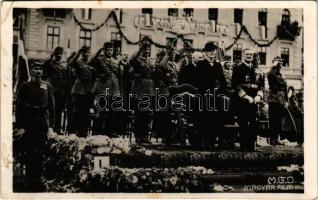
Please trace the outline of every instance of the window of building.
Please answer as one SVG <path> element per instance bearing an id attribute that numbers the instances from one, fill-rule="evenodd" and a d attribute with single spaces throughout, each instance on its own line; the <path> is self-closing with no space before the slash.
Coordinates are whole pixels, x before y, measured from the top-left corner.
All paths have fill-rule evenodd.
<path id="1" fill-rule="evenodd" d="M 166 39 L 166 43 L 168 46 L 173 45 L 175 48 L 177 44 L 177 42 L 176 38 L 172 38 L 168 37 Z"/>
<path id="2" fill-rule="evenodd" d="M 284 9 L 282 13 L 282 24 L 290 24 L 290 11 L 288 9 Z"/>
<path id="3" fill-rule="evenodd" d="M 240 44 L 236 44 L 233 49 L 233 62 L 243 61 L 242 60 L 242 45 Z"/>
<path id="4" fill-rule="evenodd" d="M 44 8 L 43 10 L 42 8 L 43 14 L 45 17 L 56 18 L 54 19 L 59 18 L 65 18 L 65 17 L 67 13 L 67 9 L 56 9 L 48 8 Z"/>
<path id="5" fill-rule="evenodd" d="M 168 8 L 168 16 L 177 17 L 178 17 L 178 8 Z"/>
<path id="6" fill-rule="evenodd" d="M 114 51 L 114 55 L 115 57 L 120 54 L 121 54 L 122 50 L 122 38 L 120 34 L 118 33 L 111 33 L 111 41 L 113 44 Z"/>
<path id="7" fill-rule="evenodd" d="M 183 9 L 184 15 L 184 17 L 193 17 L 194 15 L 194 9 L 192 8 L 185 8 Z"/>
<path id="8" fill-rule="evenodd" d="M 47 31 L 47 48 L 49 49 L 53 49 L 58 46 L 59 46 L 60 32 L 60 27 L 56 27 L 48 26 Z"/>
<path id="9" fill-rule="evenodd" d="M 265 47 L 259 47 L 258 50 L 258 52 L 260 60 L 260 64 L 262 65 L 266 65 L 266 56 L 267 48 Z"/>
<path id="10" fill-rule="evenodd" d="M 87 30 L 82 30 L 81 28 L 80 33 L 80 39 L 79 37 L 80 41 L 79 39 L 80 43 L 80 47 L 85 46 L 83 45 L 90 47 L 91 45 L 91 31 Z"/>
<path id="11" fill-rule="evenodd" d="M 288 67 L 289 65 L 289 48 L 282 47 L 281 50 L 281 57 L 283 61 L 283 66 Z"/>
<path id="12" fill-rule="evenodd" d="M 259 26 L 265 26 L 266 28 L 267 24 L 267 10 L 265 9 L 261 9 L 258 13 L 258 18 Z"/>
<path id="13" fill-rule="evenodd" d="M 237 23 L 242 24 L 243 18 L 243 9 L 234 9 L 234 23 Z"/>
<path id="14" fill-rule="evenodd" d="M 209 20 L 213 20 L 217 21 L 218 19 L 218 9 L 216 8 L 209 8 L 208 11 L 208 18 Z"/>
<path id="15" fill-rule="evenodd" d="M 258 13 L 258 18 L 259 26 L 264 26 L 265 28 L 264 36 L 263 37 L 267 38 L 267 9 L 261 9 Z"/>
<path id="16" fill-rule="evenodd" d="M 142 14 L 148 14 L 152 15 L 153 13 L 153 9 L 151 8 L 142 8 Z"/>
<path id="17" fill-rule="evenodd" d="M 86 20 L 90 20 L 92 16 L 92 9 L 88 8 L 90 9 L 81 9 L 81 15 L 82 19 Z"/>

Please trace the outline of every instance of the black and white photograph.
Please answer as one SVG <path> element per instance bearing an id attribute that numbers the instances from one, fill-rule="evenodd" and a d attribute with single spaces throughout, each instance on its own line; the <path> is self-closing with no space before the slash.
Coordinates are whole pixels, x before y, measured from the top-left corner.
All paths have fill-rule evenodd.
<path id="1" fill-rule="evenodd" d="M 149 193 L 155 194 L 174 193 L 255 193 L 304 194 L 306 169 L 304 160 L 308 130 L 317 140 L 317 134 L 305 127 L 304 112 L 316 112 L 316 107 L 312 109 L 304 106 L 304 93 L 316 90 L 318 86 L 305 84 L 308 75 L 315 85 L 317 76 L 308 70 L 318 67 L 314 61 L 309 67 L 305 63 L 304 54 L 314 50 L 304 48 L 305 32 L 309 31 L 303 7 L 284 4 L 274 7 L 267 4 L 250 7 L 234 3 L 219 7 L 217 3 L 206 3 L 206 7 L 197 7 L 195 1 L 181 6 L 169 3 L 165 6 L 153 6 L 149 3 L 138 7 L 124 6 L 85 6 L 74 8 L 62 4 L 38 7 L 14 6 L 7 17 L 12 19 L 10 30 L 10 53 L 7 57 L 10 81 L 6 83 L 11 92 L 8 106 L 12 107 L 12 113 L 6 113 L 1 117 L 10 115 L 10 140 L 12 147 L 12 169 L 10 190 L 14 193 Z M 147 196 L 154 199 L 159 196 Z"/>

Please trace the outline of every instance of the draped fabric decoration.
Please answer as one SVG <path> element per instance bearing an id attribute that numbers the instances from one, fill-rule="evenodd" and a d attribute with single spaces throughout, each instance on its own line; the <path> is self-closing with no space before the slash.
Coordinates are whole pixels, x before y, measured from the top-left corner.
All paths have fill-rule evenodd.
<path id="1" fill-rule="evenodd" d="M 128 38 L 122 30 L 117 16 L 115 10 L 112 10 L 106 18 L 104 22 L 94 28 L 88 28 L 83 25 L 77 18 L 73 12 L 72 13 L 75 23 L 79 25 L 83 30 L 97 31 L 98 30 L 106 24 L 110 18 L 113 18 L 116 24 L 116 27 L 118 30 L 123 39 L 127 41 L 128 44 L 133 45 L 138 45 L 142 43 L 145 40 L 149 41 L 151 44 L 159 48 L 166 48 L 169 46 L 161 44 L 160 44 L 156 42 L 147 36 L 137 41 L 133 41 Z M 266 43 L 261 43 L 254 39 L 247 29 L 245 25 L 241 25 L 239 31 L 239 32 L 234 39 L 233 42 L 223 49 L 226 51 L 230 50 L 237 42 L 240 38 L 241 40 L 242 33 L 245 33 L 248 37 L 249 40 L 259 47 L 269 47 L 279 36 L 277 35 L 268 42 Z M 176 35 L 175 41 L 176 40 L 180 39 L 184 42 L 185 41 L 184 36 L 186 34 L 179 34 L 171 32 L 172 33 Z M 202 49 L 200 49 L 192 48 L 192 50 L 202 51 Z M 284 28 L 285 31 L 288 28 Z"/>

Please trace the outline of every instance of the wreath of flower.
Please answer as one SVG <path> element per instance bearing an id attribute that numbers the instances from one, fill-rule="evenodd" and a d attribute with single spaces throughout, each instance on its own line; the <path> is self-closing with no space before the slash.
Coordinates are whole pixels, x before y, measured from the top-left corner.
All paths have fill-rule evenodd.
<path id="1" fill-rule="evenodd" d="M 156 42 L 147 36 L 141 39 L 140 37 L 138 41 L 133 41 L 128 38 L 122 30 L 118 19 L 116 14 L 114 10 L 112 10 L 108 15 L 104 21 L 99 25 L 94 28 L 88 28 L 83 25 L 77 18 L 76 16 L 72 11 L 73 20 L 74 18 L 75 23 L 80 26 L 82 30 L 91 31 L 96 31 L 98 30 L 106 24 L 110 18 L 113 18 L 116 24 L 116 28 L 118 29 L 119 33 L 121 36 L 128 44 L 133 45 L 139 45 L 145 40 L 149 41 L 151 44 L 159 48 L 167 48 L 168 46 L 169 45 L 164 45 L 157 42 Z M 272 45 L 275 40 L 280 37 L 278 35 L 274 36 L 269 42 L 265 43 L 261 43 L 256 40 L 249 32 L 245 25 L 241 25 L 241 29 L 238 35 L 234 38 L 233 42 L 224 49 L 225 51 L 229 50 L 236 44 L 239 39 L 241 39 L 242 33 L 245 33 L 248 37 L 248 39 L 256 45 L 260 47 L 268 47 Z M 180 34 L 172 32 L 172 33 L 176 35 L 176 37 L 173 42 L 175 42 L 179 39 L 181 39 L 185 43 L 184 34 Z M 297 36 L 300 34 L 295 34 L 288 31 L 287 27 L 283 26 L 285 32 L 291 36 Z M 194 50 L 202 51 L 202 49 L 190 48 Z"/>

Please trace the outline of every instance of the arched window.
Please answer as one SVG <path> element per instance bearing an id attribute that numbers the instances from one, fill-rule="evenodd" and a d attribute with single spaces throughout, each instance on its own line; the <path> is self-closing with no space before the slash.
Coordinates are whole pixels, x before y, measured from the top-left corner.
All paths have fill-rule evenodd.
<path id="1" fill-rule="evenodd" d="M 290 24 L 290 11 L 288 9 L 284 9 L 282 13 L 282 23 L 286 24 Z"/>
<path id="2" fill-rule="evenodd" d="M 258 13 L 258 19 L 259 25 L 262 29 L 261 28 L 262 32 L 263 36 L 262 35 L 263 39 L 267 38 L 267 29 L 268 31 L 267 24 L 267 9 L 265 8 L 263 8 L 259 10 Z"/>

